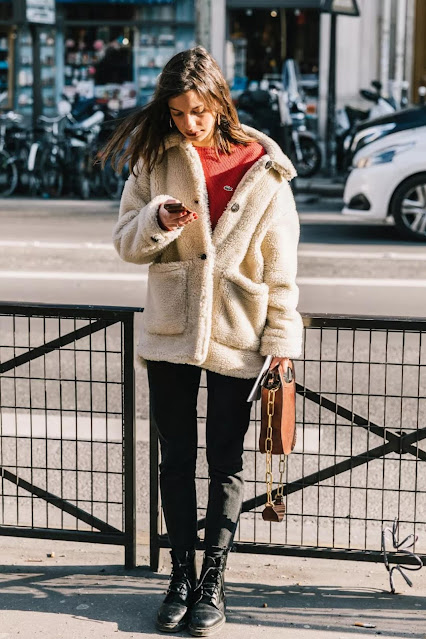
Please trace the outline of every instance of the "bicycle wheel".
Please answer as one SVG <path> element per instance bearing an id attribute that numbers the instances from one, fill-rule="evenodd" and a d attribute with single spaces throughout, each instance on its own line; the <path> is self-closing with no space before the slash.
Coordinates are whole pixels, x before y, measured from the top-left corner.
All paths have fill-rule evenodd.
<path id="1" fill-rule="evenodd" d="M 121 196 L 127 176 L 123 174 L 125 170 L 125 168 L 122 173 L 116 173 L 109 162 L 107 162 L 102 172 L 102 182 L 104 189 L 110 199 L 119 199 Z"/>
<path id="2" fill-rule="evenodd" d="M 320 169 L 322 160 L 320 147 L 315 140 L 299 135 L 299 139 L 300 149 L 302 156 L 301 160 L 297 159 L 296 150 L 293 143 L 292 147 L 293 161 L 299 177 L 307 178 L 316 174 Z"/>
<path id="3" fill-rule="evenodd" d="M 76 192 L 79 197 L 84 200 L 90 198 L 92 190 L 92 172 L 93 174 L 92 158 L 89 147 L 87 148 L 81 153 L 78 165 L 79 170 L 75 180 Z"/>
<path id="4" fill-rule="evenodd" d="M 57 198 L 61 196 L 63 188 L 64 179 L 62 166 L 59 158 L 51 153 L 47 153 L 42 156 L 40 165 L 41 185 L 41 191 L 42 197 Z"/>
<path id="5" fill-rule="evenodd" d="M 4 150 L 0 152 L 0 196 L 3 197 L 10 196 L 16 189 L 18 182 L 18 170 L 17 170 L 15 158 Z"/>
<path id="6" fill-rule="evenodd" d="M 91 194 L 91 183 L 89 177 L 85 175 L 81 175 L 76 179 L 77 185 L 77 192 L 80 198 L 84 200 L 89 199 Z"/>

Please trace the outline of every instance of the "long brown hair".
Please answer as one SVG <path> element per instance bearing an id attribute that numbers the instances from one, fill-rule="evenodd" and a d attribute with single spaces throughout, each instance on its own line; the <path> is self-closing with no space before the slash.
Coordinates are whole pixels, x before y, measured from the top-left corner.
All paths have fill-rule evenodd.
<path id="1" fill-rule="evenodd" d="M 176 126 L 170 126 L 171 121 L 168 100 L 191 90 L 196 91 L 208 109 L 218 114 L 213 135 L 214 146 L 221 152 L 230 154 L 232 144 L 249 144 L 255 140 L 243 132 L 226 82 L 217 63 L 207 50 L 199 45 L 191 49 L 180 52 L 169 60 L 159 77 L 152 101 L 123 121 L 106 145 L 102 153 L 102 166 L 110 158 L 113 166 L 120 171 L 128 161 L 130 171 L 134 172 L 138 162 L 141 158 L 151 171 L 165 150 L 165 138 L 171 133 L 177 131 Z"/>

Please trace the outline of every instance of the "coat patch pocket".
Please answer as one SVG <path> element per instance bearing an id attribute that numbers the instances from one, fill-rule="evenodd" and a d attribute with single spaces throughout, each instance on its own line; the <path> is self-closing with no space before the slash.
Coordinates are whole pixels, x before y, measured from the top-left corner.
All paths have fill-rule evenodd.
<path id="1" fill-rule="evenodd" d="M 174 263 L 156 263 L 149 266 L 146 306 L 143 314 L 144 326 L 149 333 L 161 335 L 178 335 L 184 332 L 187 322 L 187 269 L 185 264 L 173 262 Z"/>
<path id="2" fill-rule="evenodd" d="M 213 338 L 220 343 L 239 349 L 258 349 L 262 333 L 265 325 L 268 305 L 268 286 L 264 283 L 258 284 L 239 273 L 224 274 L 220 280 L 218 292 L 219 296 L 216 315 L 213 319 Z"/>

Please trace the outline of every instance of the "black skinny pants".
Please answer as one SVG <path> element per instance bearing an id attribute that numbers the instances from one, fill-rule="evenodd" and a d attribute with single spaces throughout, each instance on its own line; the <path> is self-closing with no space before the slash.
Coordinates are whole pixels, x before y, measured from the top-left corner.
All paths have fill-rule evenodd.
<path id="1" fill-rule="evenodd" d="M 171 547 L 175 550 L 189 550 L 195 547 L 197 539 L 197 512 L 195 478 L 197 447 L 197 398 L 202 368 L 190 365 L 148 361 L 151 417 L 159 434 L 161 452 L 160 475 L 160 486 L 163 509 Z M 207 371 L 207 394 L 206 449 L 210 480 L 205 533 L 205 546 L 207 551 L 211 548 L 229 548 L 232 543 L 241 509 L 243 497 L 243 441 L 249 425 L 251 404 L 246 401 L 255 380 L 230 377 Z"/>

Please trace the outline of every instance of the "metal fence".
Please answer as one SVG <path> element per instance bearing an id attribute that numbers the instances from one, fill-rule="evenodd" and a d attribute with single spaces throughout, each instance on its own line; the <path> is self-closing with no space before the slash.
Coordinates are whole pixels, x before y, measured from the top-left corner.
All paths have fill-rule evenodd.
<path id="1" fill-rule="evenodd" d="M 240 552 L 310 556 L 371 561 L 382 561 L 381 534 L 383 525 L 391 525 L 395 518 L 399 519 L 401 535 L 418 534 L 420 539 L 414 549 L 425 561 L 426 541 L 426 451 L 421 445 L 426 436 L 426 320 L 305 315 L 304 354 L 295 364 L 297 387 L 297 446 L 287 460 L 285 491 L 286 516 L 282 523 L 264 522 L 261 515 L 265 501 L 265 457 L 258 452 L 260 407 L 254 404 L 251 424 L 245 442 L 245 499 L 233 550 Z M 158 498 L 158 447 L 156 434 L 151 432 L 151 565 L 155 570 L 158 565 L 160 548 L 169 546 Z M 197 470 L 197 493 L 200 504 L 198 524 L 201 548 L 207 499 L 208 471 L 204 455 L 203 432 L 206 387 L 204 383 L 199 396 L 200 448 Z M 392 561 L 410 563 L 411 559 L 392 552 Z M 275 460 L 275 478 L 279 475 Z"/>
<path id="2" fill-rule="evenodd" d="M 426 452 L 423 442 L 426 436 L 426 320 L 305 315 L 304 354 L 296 361 L 298 442 L 288 459 L 284 491 L 287 515 L 281 524 L 264 522 L 261 515 L 265 501 L 265 458 L 258 451 L 260 407 L 255 403 L 245 448 L 246 494 L 234 547 L 239 552 L 316 556 L 373 561 L 383 560 L 380 544 L 382 527 L 398 519 L 402 536 L 414 533 L 420 538 L 413 550 L 426 561 Z M 129 309 L 0 303 L 0 534 L 124 545 L 126 566 L 135 566 L 136 538 L 135 471 L 134 346 L 134 309 Z M 160 548 L 169 546 L 158 496 L 158 442 L 155 432 L 150 435 L 150 532 L 151 568 L 157 568 Z M 205 459 L 204 428 L 207 389 L 204 382 L 199 394 L 200 448 L 197 470 L 197 491 L 200 505 L 198 527 L 202 546 L 209 473 Z M 397 553 L 390 554 L 392 561 L 408 560 Z"/>
<path id="3" fill-rule="evenodd" d="M 16 304 L 1 303 L 0 308 L 0 535 L 8 535 L 124 545 L 126 567 L 134 566 L 136 549 L 135 518 L 134 349 L 133 327 L 134 309 Z"/>

